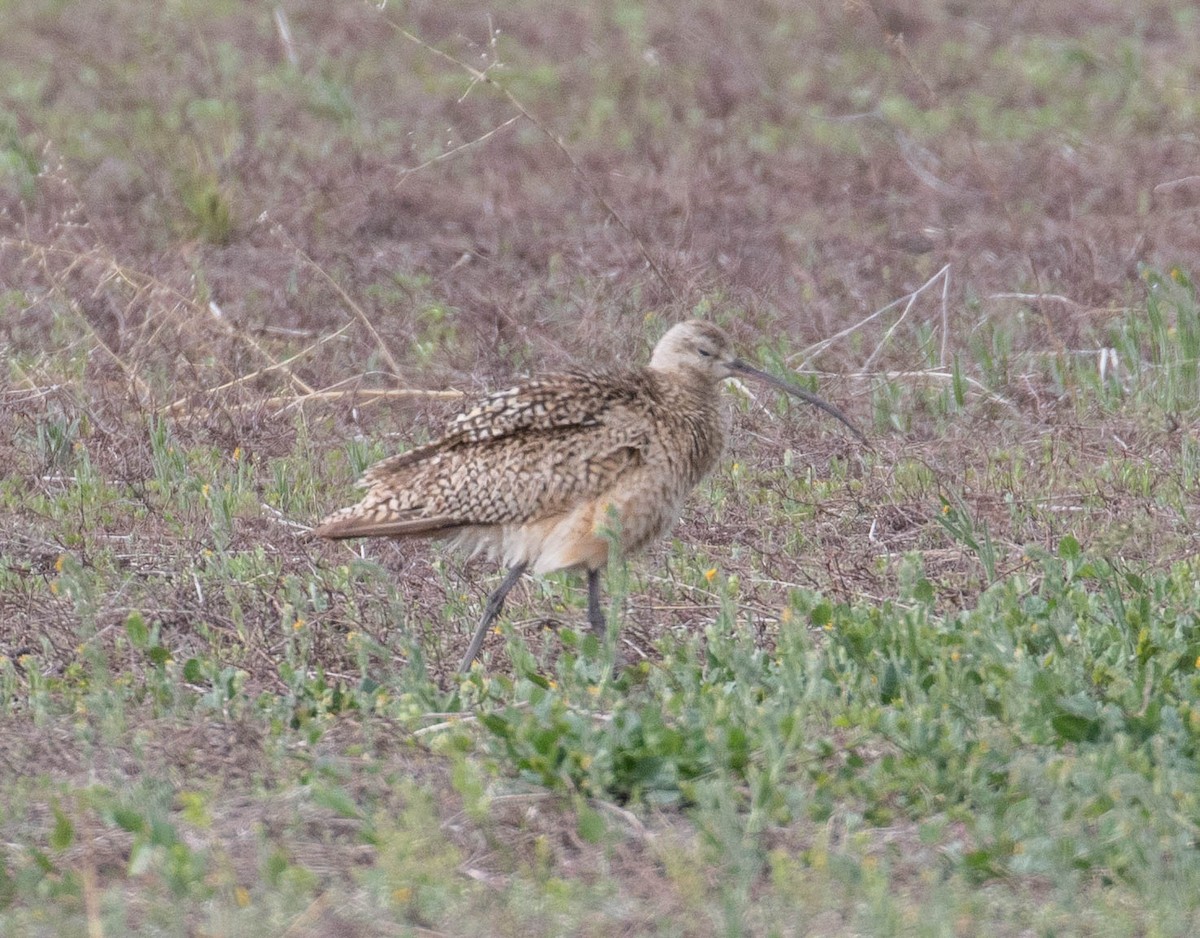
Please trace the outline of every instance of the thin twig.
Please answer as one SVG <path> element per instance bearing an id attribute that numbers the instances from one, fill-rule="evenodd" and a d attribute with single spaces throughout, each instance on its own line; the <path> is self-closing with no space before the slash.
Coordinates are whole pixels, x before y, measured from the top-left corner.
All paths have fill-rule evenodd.
<path id="1" fill-rule="evenodd" d="M 454 156 L 460 152 L 475 146 L 487 140 L 502 130 L 522 119 L 523 115 L 517 114 L 508 120 L 473 140 L 460 144 L 452 149 L 435 156 L 416 166 L 402 170 L 400 180 L 396 183 L 397 188 L 405 182 L 409 176 L 432 165 Z"/>
<path id="2" fill-rule="evenodd" d="M 274 21 L 288 62 L 294 68 L 299 67 L 299 60 L 286 11 L 282 7 L 277 5 L 273 11 Z"/>
<path id="3" fill-rule="evenodd" d="M 951 372 L 928 369 L 927 370 L 870 372 L 864 371 L 841 375 L 839 377 L 862 380 L 882 378 L 886 380 L 921 379 L 928 379 L 939 382 L 953 382 L 956 376 Z M 989 389 L 975 378 L 960 373 L 959 378 L 978 392 L 982 396 L 1019 413 L 1019 409 L 1015 403 Z"/>
<path id="4" fill-rule="evenodd" d="M 205 312 L 209 314 L 207 321 L 217 324 L 228 336 L 248 346 L 270 365 L 278 365 L 277 360 L 251 336 L 228 322 L 219 306 L 213 300 L 206 305 L 169 284 L 147 273 L 124 266 L 110 253 L 98 247 L 85 252 L 54 245 L 45 245 L 19 238 L 0 237 L 0 247 L 14 247 L 23 250 L 31 257 L 36 257 L 46 275 L 61 293 L 61 280 L 86 261 L 95 261 L 105 267 L 105 273 L 99 278 L 97 289 L 118 278 L 138 296 L 157 289 L 177 300 L 176 310 L 181 306 L 196 313 Z M 101 345 L 135 381 L 144 395 L 149 393 L 127 364 L 120 359 L 112 349 L 102 342 L 88 322 L 88 329 Z M 65 269 L 52 272 L 46 260 L 50 254 L 66 258 L 67 265 Z M 287 372 L 288 378 L 301 392 L 311 392 L 312 388 L 291 372 Z M 87 323 L 86 318 L 69 297 L 72 306 Z"/>
<path id="5" fill-rule="evenodd" d="M 245 383 L 276 370 L 284 369 L 293 362 L 309 354 L 325 343 L 341 335 L 349 329 L 354 323 L 350 321 L 334 332 L 322 337 L 306 348 L 283 360 L 234 379 L 216 387 L 199 393 L 205 396 L 213 395 Z M 179 399 L 162 410 L 168 415 L 175 415 L 187 405 L 188 397 Z M 309 394 L 317 393 L 314 389 L 309 389 Z"/>
<path id="6" fill-rule="evenodd" d="M 886 46 L 895 52 L 921 86 L 929 107 L 940 106 L 941 101 L 937 92 L 910 53 L 903 36 L 891 31 L 884 16 L 877 7 L 877 0 L 856 0 L 856 5 L 869 11 L 881 32 Z M 982 157 L 974 139 L 968 135 L 965 141 L 970 160 L 970 169 L 1003 215 L 1014 243 L 1019 245 L 1023 242 L 1022 229 Z M 1065 349 L 1062 339 L 1043 306 L 1039 303 L 1037 307 L 1038 314 L 1042 318 L 1047 340 L 1055 344 L 1057 351 L 1061 354 Z M 1030 269 L 1036 296 L 1043 296 L 1042 281 L 1037 264 L 1029 252 L 1025 250 L 1025 257 Z"/>
<path id="7" fill-rule="evenodd" d="M 1036 302 L 1051 301 L 1058 302 L 1078 308 L 1084 308 L 1084 304 L 1062 295 L 1042 293 L 1001 292 L 988 295 L 987 299 L 991 300 L 1002 299 L 1012 299 Z"/>
<path id="8" fill-rule="evenodd" d="M 368 404 L 384 400 L 424 399 L 439 400 L 456 400 L 465 397 L 465 392 L 454 390 L 431 390 L 404 388 L 400 389 L 381 389 L 321 390 L 298 396 L 275 396 L 263 399 L 228 404 L 222 409 L 230 411 L 250 410 L 259 408 L 270 409 L 284 409 L 314 402 L 335 401 L 347 398 L 357 398 Z M 173 416 L 185 415 L 196 416 L 211 412 L 209 408 L 186 408 L 186 402 L 183 409 L 175 412 Z"/>
<path id="9" fill-rule="evenodd" d="M 948 312 L 948 300 L 951 276 L 949 266 L 947 264 L 945 276 L 943 280 L 942 301 L 942 331 L 939 356 L 939 365 L 944 369 L 947 365 L 947 353 L 949 329 Z"/>
<path id="10" fill-rule="evenodd" d="M 330 274 L 309 255 L 299 245 L 277 222 L 272 228 L 308 265 L 334 289 L 368 331 L 396 378 L 402 376 L 399 364 L 363 309 Z"/>
<path id="11" fill-rule="evenodd" d="M 250 335 L 238 329 L 226 320 L 224 312 L 215 301 L 210 300 L 206 307 L 214 321 L 230 335 L 237 338 L 248 345 L 274 368 L 279 366 L 278 360 Z M 306 393 L 313 392 L 313 388 L 288 369 L 283 369 L 288 378 L 297 388 Z"/>
<path id="12" fill-rule="evenodd" d="M 904 310 L 864 365 L 864 371 L 877 356 L 895 329 L 908 313 L 918 296 L 944 275 L 948 278 L 950 265 L 946 264 L 922 285 L 912 292 L 894 300 L 870 315 L 833 335 L 816 343 L 797 355 L 789 356 L 789 362 L 798 357 L 802 359 L 796 370 L 804 370 L 812 358 L 822 353 L 833 344 L 850 335 L 869 323 L 901 304 L 905 304 Z"/>
<path id="13" fill-rule="evenodd" d="M 67 306 L 81 321 L 92 339 L 125 374 L 135 388 L 142 401 L 149 402 L 154 399 L 149 387 L 129 364 L 124 361 L 99 335 L 73 295 L 63 287 L 63 281 L 77 265 L 81 265 L 92 253 L 70 252 L 71 260 L 66 271 L 55 273 L 50 270 L 47 256 L 48 252 L 40 245 L 14 239 L 1 239 L 0 245 L 19 244 L 33 251 L 43 272 L 51 283 L 53 291 L 61 296 Z M 115 266 L 115 259 L 110 262 Z"/>
<path id="14" fill-rule="evenodd" d="M 1155 185 L 1152 191 L 1156 192 L 1165 191 L 1175 187 L 1192 183 L 1200 183 L 1200 175 L 1191 175 L 1171 180 Z"/>

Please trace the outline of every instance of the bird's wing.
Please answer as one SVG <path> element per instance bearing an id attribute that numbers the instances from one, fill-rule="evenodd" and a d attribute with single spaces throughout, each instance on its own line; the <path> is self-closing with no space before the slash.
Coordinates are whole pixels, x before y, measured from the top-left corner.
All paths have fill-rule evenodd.
<path id="1" fill-rule="evenodd" d="M 452 419 L 445 434 L 437 440 L 383 460 L 367 469 L 358 485 L 368 488 L 391 477 L 397 470 L 420 463 L 439 453 L 464 444 L 485 442 L 524 432 L 539 433 L 575 427 L 597 426 L 614 406 L 629 403 L 632 399 L 622 383 L 603 373 L 575 371 L 528 380 L 505 390 L 491 393 Z"/>
<path id="2" fill-rule="evenodd" d="M 641 413 L 635 388 L 594 375 L 576 372 L 528 382 L 489 397 L 455 419 L 442 439 L 375 464 L 363 477 L 367 491 L 362 501 L 327 518 L 315 533 L 325 537 L 437 535 L 468 526 L 523 523 L 546 518 L 608 491 L 624 473 L 642 463 L 652 433 Z"/>
<path id="3" fill-rule="evenodd" d="M 447 436 L 477 442 L 500 437 L 521 430 L 544 430 L 572 426 L 593 426 L 599 423 L 604 413 L 628 394 L 622 383 L 605 374 L 577 371 L 528 380 L 508 389 L 490 394 L 470 409 L 454 417 Z"/>

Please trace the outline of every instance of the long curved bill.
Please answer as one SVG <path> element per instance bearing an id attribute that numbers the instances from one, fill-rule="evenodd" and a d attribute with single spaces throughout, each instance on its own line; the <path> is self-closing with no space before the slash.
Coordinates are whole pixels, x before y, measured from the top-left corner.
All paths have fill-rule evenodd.
<path id="1" fill-rule="evenodd" d="M 735 359 L 727 364 L 731 370 L 741 373 L 759 380 L 800 399 L 824 411 L 844 424 L 856 438 L 866 445 L 870 445 L 865 436 L 845 414 L 836 407 L 817 395 L 758 369 L 739 359 Z"/>

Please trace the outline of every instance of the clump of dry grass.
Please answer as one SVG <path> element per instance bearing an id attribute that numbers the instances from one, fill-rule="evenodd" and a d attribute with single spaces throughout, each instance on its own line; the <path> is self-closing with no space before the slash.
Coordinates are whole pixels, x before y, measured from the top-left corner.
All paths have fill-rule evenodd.
<path id="1" fill-rule="evenodd" d="M 531 790 L 442 751 L 464 702 L 522 681 L 521 642 L 551 669 L 566 659 L 537 590 L 517 594 L 510 629 L 489 647 L 493 684 L 442 694 L 484 584 L 474 568 L 426 546 L 315 547 L 304 532 L 369 460 L 426 435 L 451 402 L 515 371 L 635 358 L 666 324 L 694 313 L 720 319 L 768 360 L 815 380 L 875 429 L 873 456 L 759 402 L 738 402 L 730 459 L 655 558 L 627 580 L 625 638 L 655 668 L 727 613 L 748 654 L 775 655 L 806 589 L 846 607 L 927 602 L 927 617 L 970 611 L 996 580 L 1042 588 L 1041 560 L 1074 543 L 1131 568 L 1163 569 L 1196 553 L 1189 506 L 1197 468 L 1187 392 L 1188 272 L 1200 255 L 1186 82 L 1197 41 L 1179 4 L 1136 31 L 1137 10 L 1077 1 L 1011 10 L 694 4 L 688 8 L 417 6 L 298 4 L 272 17 L 251 7 L 184 20 L 134 3 L 23 8 L 0 38 L 0 386 L 0 692 L 24 703 L 4 711 L 5 775 L 50 777 L 61 802 L 38 801 L 8 842 L 74 841 L 52 860 L 88 928 L 106 928 L 104 896 L 163 897 L 128 872 L 140 843 L 173 854 L 113 805 L 157 763 L 173 774 L 163 814 L 212 865 L 192 879 L 213 891 L 181 901 L 245 909 L 290 887 L 303 900 L 278 930 L 330 932 L 372 895 L 405 927 L 430 928 L 430 908 L 501 909 L 510 931 L 554 931 L 504 904 L 517 890 L 564 879 L 581 891 L 575 921 L 613 882 L 637 908 L 623 920 L 630 929 L 668 921 L 702 935 L 722 916 L 710 887 L 730 879 L 712 848 L 717 815 L 639 811 Z M 848 798 L 826 824 L 798 822 L 750 843 L 771 859 L 743 884 L 746 898 L 821 874 L 822 838 L 864 806 Z M 439 895 L 404 849 L 429 828 L 439 832 L 438 868 L 456 889 Z M 921 842 L 901 811 L 866 850 L 887 867 L 887 841 Z M 838 743 L 830 773 L 896 754 Z M 910 906 L 933 900 L 913 869 L 896 860 Z M 959 818 L 937 849 L 983 848 Z M 582 599 L 569 592 L 552 625 L 571 627 Z M 8 898 L 10 853 L 0 859 L 0 915 Z M 619 833 L 596 844 L 594 811 Z M 1012 875 L 1009 897 L 1042 884 Z M 813 654 L 832 639 L 816 627 Z"/>

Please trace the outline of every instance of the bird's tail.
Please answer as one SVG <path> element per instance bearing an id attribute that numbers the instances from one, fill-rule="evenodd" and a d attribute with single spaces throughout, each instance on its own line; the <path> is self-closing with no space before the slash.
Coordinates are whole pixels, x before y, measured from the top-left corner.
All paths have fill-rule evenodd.
<path id="1" fill-rule="evenodd" d="M 361 537 L 435 537 L 453 534 L 464 525 L 460 522 L 448 517 L 422 517 L 413 513 L 399 513 L 367 507 L 362 503 L 338 511 L 325 518 L 313 531 L 314 536 L 329 539 L 343 539 Z"/>

